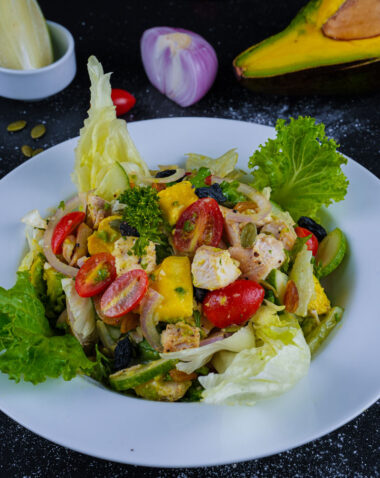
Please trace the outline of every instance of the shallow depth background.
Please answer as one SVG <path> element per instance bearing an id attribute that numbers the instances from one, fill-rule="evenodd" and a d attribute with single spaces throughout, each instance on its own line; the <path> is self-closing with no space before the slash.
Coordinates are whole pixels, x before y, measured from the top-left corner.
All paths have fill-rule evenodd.
<path id="1" fill-rule="evenodd" d="M 85 63 L 90 54 L 95 54 L 102 63 L 106 71 L 113 71 L 112 86 L 126 89 L 136 96 L 137 102 L 133 110 L 124 117 L 128 121 L 173 116 L 204 116 L 223 117 L 273 125 L 278 117 L 310 115 L 325 123 L 327 132 L 339 142 L 341 151 L 352 157 L 380 177 L 380 123 L 379 118 L 380 94 L 351 98 L 306 97 L 295 98 L 257 95 L 240 87 L 233 76 L 231 62 L 238 53 L 262 39 L 283 29 L 307 1 L 295 0 L 262 2 L 258 0 L 224 0 L 128 1 L 116 0 L 84 2 L 70 0 L 60 3 L 41 0 L 40 4 L 46 18 L 65 25 L 75 37 L 78 66 L 77 76 L 68 88 L 52 98 L 36 103 L 22 103 L 0 98 L 0 176 L 4 175 L 27 159 L 21 153 L 21 145 L 46 148 L 77 135 L 85 117 L 89 102 L 89 83 Z M 279 455 L 241 464 L 193 470 L 157 470 L 117 464 L 85 456 L 53 444 L 27 431 L 4 415 L 0 415 L 0 476 L 11 477 L 81 476 L 186 478 L 195 477 L 372 477 L 379 476 L 380 451 L 378 433 L 380 426 L 378 403 L 347 425 L 317 441 Z M 183 109 L 164 97 L 149 84 L 141 64 L 139 49 L 139 40 L 144 29 L 159 25 L 178 26 L 199 32 L 215 47 L 220 65 L 217 80 L 208 95 L 193 107 Z M 30 140 L 29 127 L 41 122 L 46 124 L 47 134 L 38 141 Z M 10 134 L 6 131 L 6 124 L 19 119 L 27 119 L 28 127 L 20 133 Z"/>

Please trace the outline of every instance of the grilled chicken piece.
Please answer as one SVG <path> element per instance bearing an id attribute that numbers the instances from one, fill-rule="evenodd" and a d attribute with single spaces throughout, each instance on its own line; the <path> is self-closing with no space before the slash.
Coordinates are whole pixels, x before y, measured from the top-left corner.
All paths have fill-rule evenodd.
<path id="1" fill-rule="evenodd" d="M 62 254 L 64 258 L 68 264 L 72 261 L 71 260 L 74 250 L 76 243 L 76 238 L 74 235 L 70 235 L 65 238 L 65 239 L 63 243 L 62 250 Z"/>
<path id="2" fill-rule="evenodd" d="M 90 227 L 94 229 L 98 228 L 99 224 L 103 219 L 111 214 L 111 207 L 110 203 L 99 197 L 93 194 L 90 194 L 87 199 L 88 214 L 87 215 L 87 221 Z"/>
<path id="3" fill-rule="evenodd" d="M 283 221 L 279 220 L 275 220 L 264 225 L 260 232 L 263 233 L 269 233 L 274 235 L 276 239 L 280 240 L 283 244 L 284 248 L 289 251 L 292 249 L 297 238 L 294 228 L 290 226 Z"/>
<path id="4" fill-rule="evenodd" d="M 243 277 L 251 280 L 258 281 L 265 279 L 271 270 L 275 268 L 279 268 L 285 260 L 285 255 L 282 242 L 276 239 L 275 237 L 264 234 L 259 234 L 256 239 L 254 246 L 252 248 L 230 247 L 229 250 L 231 257 L 239 261 Z"/>
<path id="5" fill-rule="evenodd" d="M 177 351 L 189 348 L 199 347 L 200 341 L 200 333 L 198 327 L 193 327 L 182 322 L 179 322 L 175 324 L 168 324 L 166 328 L 161 335 L 161 342 L 164 349 L 164 353 Z"/>
<path id="6" fill-rule="evenodd" d="M 248 215 L 243 215 L 240 213 L 234 213 L 233 210 L 222 206 L 219 206 L 223 216 L 224 220 L 224 229 L 228 243 L 232 246 L 241 246 L 241 240 L 240 238 L 243 227 L 248 223 L 254 223 L 254 220 Z M 241 218 L 244 217 L 244 220 Z"/>
<path id="7" fill-rule="evenodd" d="M 70 263 L 71 266 L 74 266 L 80 258 L 86 256 L 88 252 L 87 246 L 87 242 L 88 238 L 93 232 L 91 228 L 84 223 L 79 225 L 77 232 L 75 247 Z"/>

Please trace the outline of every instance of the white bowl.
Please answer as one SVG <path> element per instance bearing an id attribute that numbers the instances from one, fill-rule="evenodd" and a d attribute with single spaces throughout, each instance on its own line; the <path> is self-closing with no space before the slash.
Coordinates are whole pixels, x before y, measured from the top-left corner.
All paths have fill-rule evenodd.
<path id="1" fill-rule="evenodd" d="M 74 45 L 74 40 L 70 32 L 66 28 L 59 24 L 51 21 L 47 21 L 49 31 L 51 36 L 55 61 L 48 66 L 32 70 L 17 70 L 0 67 L 0 96 L 11 99 L 30 101 L 34 101 L 43 99 L 55 94 L 62 90 L 72 82 L 76 72 L 76 63 Z"/>

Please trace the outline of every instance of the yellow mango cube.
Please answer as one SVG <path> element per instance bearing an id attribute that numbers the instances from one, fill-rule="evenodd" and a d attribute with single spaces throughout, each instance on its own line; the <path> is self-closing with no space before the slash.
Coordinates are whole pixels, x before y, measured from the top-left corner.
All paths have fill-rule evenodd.
<path id="1" fill-rule="evenodd" d="M 198 200 L 198 198 L 192 185 L 189 181 L 182 181 L 159 192 L 158 194 L 160 207 L 165 217 L 171 226 L 175 225 L 183 211 L 194 202 Z"/>
<path id="2" fill-rule="evenodd" d="M 162 295 L 163 299 L 157 310 L 158 320 L 166 322 L 174 322 L 178 319 L 192 316 L 193 310 L 193 289 L 191 277 L 190 261 L 188 257 L 172 256 L 165 258 L 158 268 L 154 271 L 151 283 L 152 288 Z"/>
<path id="3" fill-rule="evenodd" d="M 318 315 L 322 315 L 327 313 L 331 309 L 331 305 L 329 300 L 325 292 L 318 279 L 313 275 L 314 286 L 315 284 L 315 290 L 311 300 L 308 305 L 308 312 L 309 314 L 315 311 Z"/>
<path id="4" fill-rule="evenodd" d="M 123 218 L 117 215 L 113 215 L 105 218 L 99 224 L 98 230 L 93 233 L 88 239 L 87 243 L 88 249 L 89 254 L 92 255 L 103 252 L 107 252 L 112 253 L 114 246 L 115 241 L 119 239 L 121 235 L 117 228 L 112 228 L 112 221 L 119 221 Z"/>

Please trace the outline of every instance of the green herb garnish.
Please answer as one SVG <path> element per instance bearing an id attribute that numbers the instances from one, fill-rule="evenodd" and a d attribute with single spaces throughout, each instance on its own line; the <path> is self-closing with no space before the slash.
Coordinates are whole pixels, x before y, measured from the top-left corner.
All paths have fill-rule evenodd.
<path id="1" fill-rule="evenodd" d="M 201 167 L 196 173 L 194 176 L 190 176 L 189 180 L 194 187 L 195 188 L 206 187 L 205 179 L 209 176 L 211 175 L 211 170 L 205 167 Z"/>
<path id="2" fill-rule="evenodd" d="M 140 236 L 135 242 L 132 248 L 133 253 L 138 257 L 142 257 L 146 252 L 146 248 L 150 241 L 163 245 L 168 245 L 167 237 L 165 233 L 166 225 L 159 206 L 159 202 L 156 190 L 150 186 L 142 187 L 136 186 L 120 194 L 119 201 L 127 206 L 124 211 L 123 216 L 123 220 L 133 227 L 139 232 Z"/>
<path id="3" fill-rule="evenodd" d="M 220 185 L 224 195 L 227 199 L 230 204 L 234 205 L 238 203 L 238 202 L 242 202 L 247 201 L 247 197 L 241 193 L 237 191 L 237 187 L 238 188 L 240 183 L 236 180 L 235 180 L 231 182 L 223 181 Z"/>
<path id="4" fill-rule="evenodd" d="M 184 222 L 183 229 L 185 232 L 190 232 L 194 230 L 195 226 L 196 225 L 192 222 L 188 220 L 187 220 Z"/>

